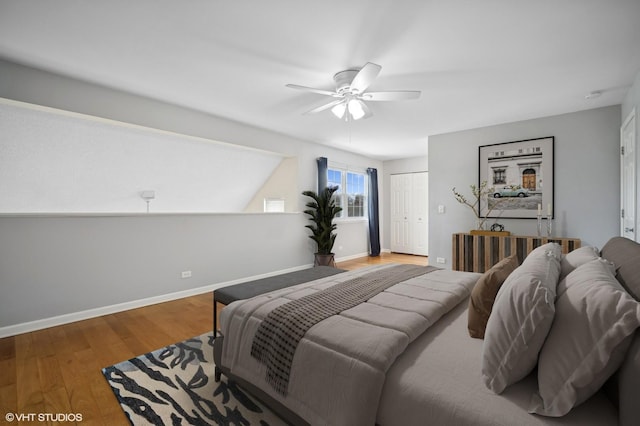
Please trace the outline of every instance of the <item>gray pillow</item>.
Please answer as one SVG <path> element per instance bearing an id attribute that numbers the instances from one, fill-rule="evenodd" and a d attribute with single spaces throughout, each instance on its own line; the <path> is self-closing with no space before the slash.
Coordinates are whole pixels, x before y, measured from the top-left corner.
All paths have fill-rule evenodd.
<path id="1" fill-rule="evenodd" d="M 599 258 L 600 256 L 598 249 L 592 246 L 584 246 L 570 252 L 563 256 L 561 263 L 561 269 L 560 280 L 562 280 L 571 272 L 578 267 L 592 260 Z"/>
<path id="2" fill-rule="evenodd" d="M 575 269 L 566 278 L 566 291 L 557 298 L 555 319 L 540 354 L 538 365 L 539 393 L 533 396 L 529 411 L 545 416 L 558 417 L 565 415 L 575 406 L 583 402 L 597 391 L 622 363 L 634 332 L 640 324 L 640 304 L 629 295 L 614 278 L 611 263 L 602 259 L 596 259 Z"/>
<path id="3" fill-rule="evenodd" d="M 606 243 L 601 252 L 601 256 L 614 263 L 617 269 L 616 274 L 616 278 L 622 285 L 635 299 L 640 301 L 640 244 L 632 240 L 622 237 L 613 237 Z"/>
<path id="4" fill-rule="evenodd" d="M 561 247 L 553 242 L 534 249 L 525 259 L 522 265 L 510 274 L 498 292 L 486 327 L 482 358 L 482 369 L 483 381 L 488 388 L 496 393 L 501 393 L 507 386 L 520 380 L 529 374 L 537 364 L 538 354 L 544 342 L 554 317 L 556 289 L 560 273 Z"/>

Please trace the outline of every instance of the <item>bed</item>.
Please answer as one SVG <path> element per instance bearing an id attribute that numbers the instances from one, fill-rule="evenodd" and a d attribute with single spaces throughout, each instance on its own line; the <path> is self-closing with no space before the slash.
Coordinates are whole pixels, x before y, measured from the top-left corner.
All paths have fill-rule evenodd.
<path id="1" fill-rule="evenodd" d="M 637 425 L 640 415 L 640 332 L 632 331 L 622 344 L 615 344 L 618 363 L 604 386 L 561 416 L 532 414 L 532 395 L 546 391 L 541 372 L 549 369 L 542 364 L 498 393 L 485 385 L 486 340 L 470 338 L 468 328 L 469 296 L 482 274 L 443 270 L 432 270 L 390 286 L 370 299 L 374 307 L 346 309 L 347 315 L 334 315 L 312 326 L 298 344 L 286 393 L 279 392 L 266 378 L 266 366 L 259 360 L 250 356 L 253 339 L 258 329 L 271 310 L 286 303 L 371 273 L 380 275 L 386 267 L 374 267 L 344 273 L 230 304 L 221 314 L 221 336 L 215 340 L 215 360 L 220 372 L 244 387 L 292 424 L 308 424 L 451 425 Z M 624 292 L 637 300 L 640 293 L 640 244 L 617 237 L 610 240 L 596 256 L 601 255 L 616 264 L 616 277 Z M 403 312 L 410 303 L 402 298 L 432 299 L 431 303 L 418 303 L 409 315 L 385 310 L 388 305 L 398 305 Z M 585 257 L 586 250 L 582 248 L 574 263 L 598 263 Z M 419 286 L 437 292 L 437 296 L 414 293 Z M 567 281 L 586 267 L 574 264 L 575 274 L 565 276 Z M 553 332 L 558 326 L 551 326 L 547 341 L 557 339 Z M 570 290 L 558 291 L 558 303 Z M 539 359 L 549 357 L 544 345 Z M 429 317 L 427 321 L 417 320 L 415 315 Z M 382 334 L 369 335 L 371 327 Z M 401 320 L 396 324 L 396 316 L 409 316 Z M 427 308 L 423 305 L 437 305 L 438 309 Z M 571 290 L 586 287 L 574 285 Z M 594 275 L 587 270 L 583 275 Z"/>

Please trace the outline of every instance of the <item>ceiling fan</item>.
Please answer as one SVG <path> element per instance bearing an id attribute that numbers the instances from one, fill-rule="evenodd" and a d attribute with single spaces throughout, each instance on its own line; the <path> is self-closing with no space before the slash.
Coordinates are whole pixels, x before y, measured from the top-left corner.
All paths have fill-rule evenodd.
<path id="1" fill-rule="evenodd" d="M 421 91 L 397 91 L 369 92 L 365 91 L 381 71 L 382 66 L 369 62 L 359 69 L 350 69 L 338 72 L 333 76 L 336 86 L 335 92 L 287 83 L 287 87 L 333 97 L 335 100 L 306 112 L 305 114 L 311 114 L 330 109 L 335 116 L 346 121 L 356 120 L 370 117 L 372 114 L 365 101 L 393 101 L 417 99 L 420 95 Z"/>

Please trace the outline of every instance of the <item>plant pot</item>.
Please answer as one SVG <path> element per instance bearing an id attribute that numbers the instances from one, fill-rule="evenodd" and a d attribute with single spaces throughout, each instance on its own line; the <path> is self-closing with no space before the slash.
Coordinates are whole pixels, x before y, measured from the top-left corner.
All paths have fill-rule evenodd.
<path id="1" fill-rule="evenodd" d="M 315 266 L 328 266 L 335 267 L 334 253 L 325 254 L 315 253 L 314 267 Z"/>

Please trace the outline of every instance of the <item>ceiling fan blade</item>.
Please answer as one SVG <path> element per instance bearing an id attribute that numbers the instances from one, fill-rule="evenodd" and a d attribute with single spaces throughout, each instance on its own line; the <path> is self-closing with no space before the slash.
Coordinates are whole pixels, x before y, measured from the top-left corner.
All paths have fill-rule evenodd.
<path id="1" fill-rule="evenodd" d="M 292 84 L 287 84 L 286 87 L 292 88 L 294 89 L 306 91 L 319 94 L 336 97 L 338 94 L 335 92 L 319 89 L 303 86 Z"/>
<path id="2" fill-rule="evenodd" d="M 313 109 L 304 113 L 305 114 L 312 114 L 320 112 L 330 108 L 345 101 L 344 99 L 338 99 Z"/>
<path id="3" fill-rule="evenodd" d="M 381 70 L 381 66 L 373 63 L 367 62 L 354 77 L 350 86 L 355 92 L 362 93 L 369 86 L 378 75 Z"/>
<path id="4" fill-rule="evenodd" d="M 410 100 L 419 98 L 421 93 L 420 91 L 387 91 L 383 92 L 370 92 L 364 93 L 359 97 L 366 101 L 391 101 Z"/>

